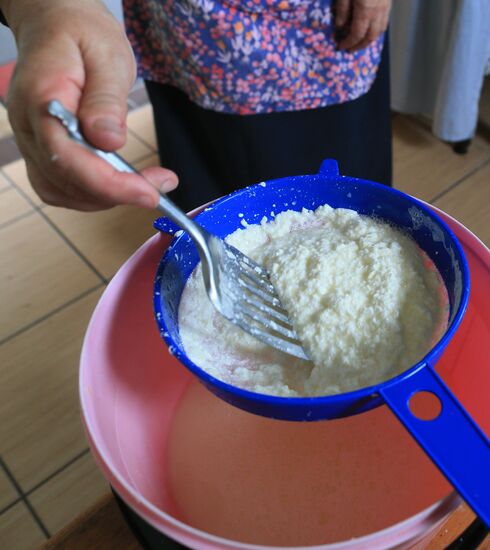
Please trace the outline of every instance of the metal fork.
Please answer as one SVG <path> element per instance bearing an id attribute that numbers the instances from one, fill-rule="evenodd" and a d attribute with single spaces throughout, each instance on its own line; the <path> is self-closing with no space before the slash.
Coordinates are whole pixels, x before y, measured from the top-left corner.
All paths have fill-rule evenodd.
<path id="1" fill-rule="evenodd" d="M 289 320 L 287 311 L 283 308 L 265 269 L 235 248 L 206 230 L 191 219 L 164 194 L 160 192 L 160 197 L 157 209 L 188 233 L 195 243 L 201 260 L 205 289 L 213 305 L 224 317 L 261 341 L 291 355 L 304 359 L 308 358 Z M 105 152 L 90 145 L 82 136 L 77 118 L 57 100 L 51 100 L 48 105 L 48 112 L 65 126 L 70 138 L 106 161 L 117 171 L 141 174 L 117 154 Z"/>

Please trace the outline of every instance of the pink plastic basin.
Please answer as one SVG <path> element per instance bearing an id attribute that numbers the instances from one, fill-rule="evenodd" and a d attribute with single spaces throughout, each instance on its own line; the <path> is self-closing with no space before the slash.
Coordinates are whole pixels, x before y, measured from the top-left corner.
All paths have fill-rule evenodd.
<path id="1" fill-rule="evenodd" d="M 80 372 L 80 388 L 82 415 L 91 449 L 106 478 L 124 500 L 139 515 L 163 533 L 192 548 L 205 549 L 271 548 L 374 549 L 423 547 L 426 540 L 460 501 L 458 497 L 385 406 L 347 419 L 314 423 L 288 423 L 255 416 L 233 408 L 204 390 L 166 350 L 153 320 L 152 289 L 156 266 L 170 240 L 160 233 L 149 240 L 126 262 L 108 286 L 93 315 L 83 345 Z M 484 431 L 489 434 L 490 363 L 488 345 L 490 334 L 490 252 L 468 229 L 439 211 L 460 239 L 470 264 L 472 289 L 469 308 L 464 320 L 437 367 L 440 374 Z"/>

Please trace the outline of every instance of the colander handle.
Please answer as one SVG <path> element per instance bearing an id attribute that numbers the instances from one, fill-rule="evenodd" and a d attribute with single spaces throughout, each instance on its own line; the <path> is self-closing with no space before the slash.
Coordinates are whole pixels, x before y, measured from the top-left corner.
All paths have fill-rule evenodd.
<path id="1" fill-rule="evenodd" d="M 490 441 L 431 366 L 427 364 L 409 377 L 381 386 L 380 393 L 386 403 L 401 422 L 467 503 L 488 527 L 490 527 Z M 411 399 L 421 392 L 427 392 L 440 403 L 440 414 L 431 420 L 423 420 L 414 415 L 410 407 Z"/>

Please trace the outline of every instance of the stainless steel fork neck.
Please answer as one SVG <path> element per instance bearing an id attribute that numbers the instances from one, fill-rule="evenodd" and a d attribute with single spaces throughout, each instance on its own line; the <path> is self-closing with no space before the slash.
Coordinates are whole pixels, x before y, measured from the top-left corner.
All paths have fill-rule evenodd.
<path id="1" fill-rule="evenodd" d="M 209 254 L 207 242 L 209 238 L 209 233 L 203 228 L 197 224 L 191 219 L 164 194 L 160 193 L 159 202 L 157 208 L 158 211 L 163 214 L 180 227 L 187 232 L 197 245 L 200 256 L 202 260 L 204 255 L 208 261 Z"/>

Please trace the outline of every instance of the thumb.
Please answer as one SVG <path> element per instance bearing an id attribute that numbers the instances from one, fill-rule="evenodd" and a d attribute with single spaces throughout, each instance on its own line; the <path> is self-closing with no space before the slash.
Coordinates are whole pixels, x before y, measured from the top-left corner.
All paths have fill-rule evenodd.
<path id="1" fill-rule="evenodd" d="M 78 115 L 81 122 L 83 133 L 91 144 L 101 149 L 113 151 L 123 146 L 126 140 L 127 97 L 134 79 L 134 61 L 130 56 L 113 59 L 99 55 L 98 57 L 85 57 L 86 80 L 79 106 Z"/>

